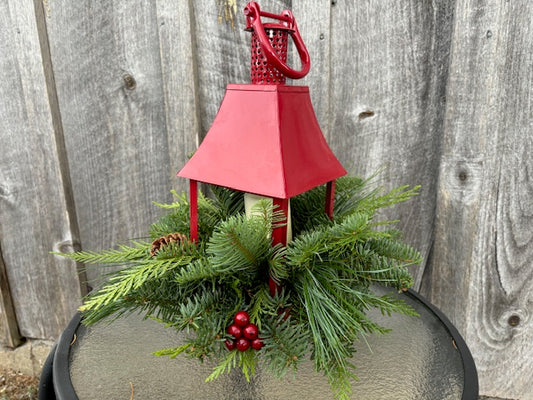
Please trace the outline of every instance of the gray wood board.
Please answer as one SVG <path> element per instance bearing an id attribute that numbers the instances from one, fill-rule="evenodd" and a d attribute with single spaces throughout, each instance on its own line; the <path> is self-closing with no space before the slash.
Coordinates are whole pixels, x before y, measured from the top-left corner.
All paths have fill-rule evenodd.
<path id="1" fill-rule="evenodd" d="M 192 0 L 188 2 L 171 2 L 164 0 L 157 2 L 157 17 L 164 99 L 169 158 L 169 173 L 172 178 L 172 186 L 179 192 L 185 191 L 188 183 L 181 178 L 174 177 L 178 170 L 182 168 L 190 156 L 197 148 L 199 141 L 199 122 L 197 61 L 195 57 L 196 50 L 194 28 L 194 16 L 192 12 Z"/>
<path id="2" fill-rule="evenodd" d="M 3 346 L 7 346 L 11 348 L 17 347 L 21 343 L 21 339 L 16 318 L 15 311 L 11 297 L 11 293 L 7 276 L 7 272 L 0 252 L 0 348 Z"/>
<path id="3" fill-rule="evenodd" d="M 69 214 L 72 210 L 68 207 L 60 165 L 61 156 L 53 123 L 46 78 L 43 69 L 43 60 L 33 1 L 28 0 L 1 2 L 0 7 L 0 46 L 0 70 L 3 76 L 0 80 L 0 98 L 9 100 L 0 103 L 0 147 L 2 151 L 0 174 L 0 246 L 20 333 L 25 337 L 47 339 L 56 338 L 71 318 L 80 302 L 81 291 L 76 264 L 68 260 L 58 259 L 48 253 L 53 250 L 71 246 L 76 239 L 76 233 L 72 228 Z"/>
<path id="4" fill-rule="evenodd" d="M 331 10 L 331 77 L 329 117 L 329 133 L 331 146 L 348 171 L 363 176 L 370 176 L 381 168 L 380 183 L 387 189 L 406 184 L 423 186 L 419 196 L 384 213 L 384 217 L 401 220 L 399 227 L 406 232 L 405 240 L 420 250 L 426 260 L 434 240 L 432 234 L 436 200 L 435 195 L 438 170 L 440 139 L 443 114 L 441 110 L 448 63 L 448 50 L 452 26 L 450 18 L 451 1 L 434 3 L 417 1 L 388 3 L 377 1 L 347 1 L 335 3 Z M 411 269 L 418 288 L 424 269 L 423 265 Z"/>
<path id="5" fill-rule="evenodd" d="M 178 4 L 169 11 L 165 3 L 127 2 L 56 1 L 51 3 L 47 23 L 67 151 L 71 169 L 72 185 L 78 216 L 82 248 L 94 250 L 108 248 L 132 238 L 145 238 L 150 225 L 160 212 L 151 201 L 170 201 L 170 189 L 177 179 L 171 165 L 180 164 L 179 160 L 170 161 L 170 157 L 183 157 L 184 151 L 168 150 L 184 132 L 176 132 L 186 126 L 168 122 L 175 114 L 167 118 L 166 111 L 178 102 L 168 103 L 168 88 L 176 89 L 178 82 L 171 82 L 172 75 L 167 68 L 177 63 L 162 65 L 162 58 L 180 57 L 180 54 L 168 54 L 168 37 L 189 42 L 191 37 L 175 30 L 189 23 L 188 13 L 181 13 Z M 88 276 L 91 282 L 97 282 L 101 271 L 88 268 Z M 195 101 L 184 96 L 181 100 L 192 105 Z M 169 86 L 163 85 L 163 75 L 169 79 Z M 184 142 L 181 148 L 188 149 Z M 185 19 L 176 23 L 177 18 Z"/>
<path id="6" fill-rule="evenodd" d="M 533 302 L 533 204 L 532 200 L 533 142 L 532 118 L 533 46 L 533 4 L 529 1 L 489 1 L 473 0 L 457 3 L 447 96 L 445 126 L 440 177 L 434 251 L 423 287 L 433 301 L 454 321 L 469 345 L 476 362 L 480 378 L 481 393 L 493 397 L 520 399 L 533 398 L 531 344 L 533 340 L 531 309 Z"/>
<path id="7" fill-rule="evenodd" d="M 329 120 L 330 92 L 330 70 L 331 28 L 331 0 L 293 0 L 291 8 L 296 20 L 297 25 L 303 40 L 309 52 L 311 60 L 311 68 L 309 74 L 301 80 L 288 81 L 288 84 L 309 86 L 310 94 L 314 110 L 322 130 L 328 142 L 336 140 L 331 135 L 328 124 Z M 289 47 L 291 51 L 290 66 L 294 69 L 299 70 L 301 64 L 296 48 L 290 40 Z M 281 9 L 275 12 L 280 13 Z"/>
<path id="8" fill-rule="evenodd" d="M 218 7 L 214 7 L 214 2 L 199 1 L 201 2 L 193 2 L 194 24 L 193 30 L 196 46 L 194 57 L 197 59 L 198 99 L 201 138 L 204 137 L 212 123 L 224 96 L 226 85 L 230 83 L 249 83 L 250 57 L 250 33 L 244 31 L 244 16 L 241 9 L 236 3 L 234 8 L 229 2 L 217 1 Z"/>

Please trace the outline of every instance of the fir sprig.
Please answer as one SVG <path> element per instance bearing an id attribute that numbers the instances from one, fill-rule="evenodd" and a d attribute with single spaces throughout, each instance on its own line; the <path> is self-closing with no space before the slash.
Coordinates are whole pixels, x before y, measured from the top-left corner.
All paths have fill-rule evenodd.
<path id="1" fill-rule="evenodd" d="M 108 283 L 96 293 L 88 297 L 85 302 L 79 309 L 85 313 L 85 321 L 92 323 L 96 322 L 109 314 L 107 310 L 110 307 L 114 309 L 117 304 L 125 299 L 127 300 L 129 295 L 138 289 L 147 282 L 160 279 L 172 270 L 188 263 L 189 259 L 186 257 L 180 260 L 154 260 L 148 262 L 144 261 L 118 272 L 110 278 Z M 128 308 L 132 308 L 133 304 L 128 304 Z"/>
<path id="2" fill-rule="evenodd" d="M 249 382 L 252 375 L 255 375 L 257 364 L 257 357 L 255 353 L 250 351 L 246 352 L 240 352 L 236 350 L 230 351 L 214 369 L 212 373 L 205 379 L 205 383 L 219 378 L 222 374 L 232 372 L 230 371 L 238 366 L 242 371 L 247 381 Z"/>
<path id="3" fill-rule="evenodd" d="M 276 376 L 282 377 L 291 369 L 296 369 L 299 364 L 304 358 L 309 348 L 310 332 L 306 326 L 296 322 L 291 318 L 285 318 L 285 314 L 280 316 L 271 316 L 265 320 L 264 328 L 265 346 L 263 350 L 264 356 L 268 361 L 265 368 Z"/>
<path id="4" fill-rule="evenodd" d="M 93 251 L 81 251 L 73 253 L 51 253 L 54 254 L 70 258 L 77 262 L 87 264 L 105 264 L 108 266 L 125 264 L 137 260 L 145 259 L 149 253 L 150 243 L 138 241 L 132 241 L 132 246 L 129 246 L 121 244 L 117 245 L 118 249 L 108 249 L 97 252 Z"/>

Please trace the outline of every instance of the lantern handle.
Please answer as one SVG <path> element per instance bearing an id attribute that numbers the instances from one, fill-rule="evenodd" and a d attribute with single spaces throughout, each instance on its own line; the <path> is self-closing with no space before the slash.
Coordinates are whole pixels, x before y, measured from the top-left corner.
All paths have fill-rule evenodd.
<path id="1" fill-rule="evenodd" d="M 253 29 L 257 35 L 261 48 L 269 63 L 284 75 L 292 79 L 300 79 L 307 75 L 310 69 L 310 57 L 305 45 L 299 33 L 294 16 L 290 10 L 285 10 L 279 15 L 266 12 L 260 10 L 259 5 L 255 2 L 250 2 L 244 9 L 244 13 L 247 18 L 247 29 Z M 282 22 L 278 27 L 289 31 L 300 57 L 302 67 L 300 71 L 295 70 L 291 68 L 280 59 L 272 46 L 261 21 L 261 16 L 278 20 Z"/>

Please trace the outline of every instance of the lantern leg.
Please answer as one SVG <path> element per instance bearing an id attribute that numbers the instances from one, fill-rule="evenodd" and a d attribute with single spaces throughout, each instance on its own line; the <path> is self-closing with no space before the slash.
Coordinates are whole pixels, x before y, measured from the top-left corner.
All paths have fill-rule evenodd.
<path id="1" fill-rule="evenodd" d="M 287 243 L 287 229 L 288 223 L 289 203 L 289 199 L 284 199 L 274 198 L 273 201 L 274 208 L 274 212 L 281 211 L 283 212 L 284 218 L 282 222 L 281 220 L 279 226 L 275 227 L 272 232 L 272 237 L 273 245 L 279 244 L 286 245 Z"/>
<path id="2" fill-rule="evenodd" d="M 197 180 L 190 180 L 190 240 L 195 243 L 198 241 L 198 197 Z"/>
<path id="3" fill-rule="evenodd" d="M 272 242 L 273 246 L 281 243 L 284 247 L 287 243 L 287 232 L 289 209 L 289 199 L 274 198 L 273 201 L 274 208 L 274 212 L 282 210 L 284 216 L 284 220 L 279 222 L 281 226 L 275 227 L 272 232 Z M 281 292 L 281 286 L 270 275 L 269 282 L 269 287 L 271 296 L 275 296 L 276 292 Z"/>
<path id="4" fill-rule="evenodd" d="M 335 194 L 335 180 L 334 180 L 327 182 L 326 190 L 326 194 L 325 211 L 328 216 L 332 221 L 333 219 L 334 198 Z"/>

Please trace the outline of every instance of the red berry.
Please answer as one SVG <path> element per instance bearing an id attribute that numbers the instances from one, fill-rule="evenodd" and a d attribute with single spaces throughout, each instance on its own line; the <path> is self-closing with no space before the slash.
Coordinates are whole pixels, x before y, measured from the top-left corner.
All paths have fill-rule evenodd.
<path id="1" fill-rule="evenodd" d="M 228 350 L 231 351 L 235 349 L 236 348 L 236 344 L 235 341 L 227 339 L 224 343 Z"/>
<path id="2" fill-rule="evenodd" d="M 244 327 L 249 324 L 250 318 L 248 313 L 244 311 L 240 311 L 238 312 L 237 312 L 234 318 L 235 324 L 236 324 L 241 327 Z"/>
<path id="3" fill-rule="evenodd" d="M 256 350 L 260 350 L 264 345 L 263 341 L 261 339 L 257 338 L 251 341 L 251 347 Z"/>
<path id="4" fill-rule="evenodd" d="M 243 330 L 242 332 L 244 337 L 250 340 L 253 340 L 257 338 L 258 334 L 258 327 L 254 324 L 248 324 Z"/>
<path id="5" fill-rule="evenodd" d="M 237 339 L 241 337 L 242 335 L 242 331 L 240 327 L 235 324 L 231 324 L 227 329 L 227 333 L 230 335 L 231 335 Z"/>
<path id="6" fill-rule="evenodd" d="M 236 342 L 236 349 L 242 352 L 246 351 L 250 346 L 250 341 L 244 338 L 238 338 Z"/>

